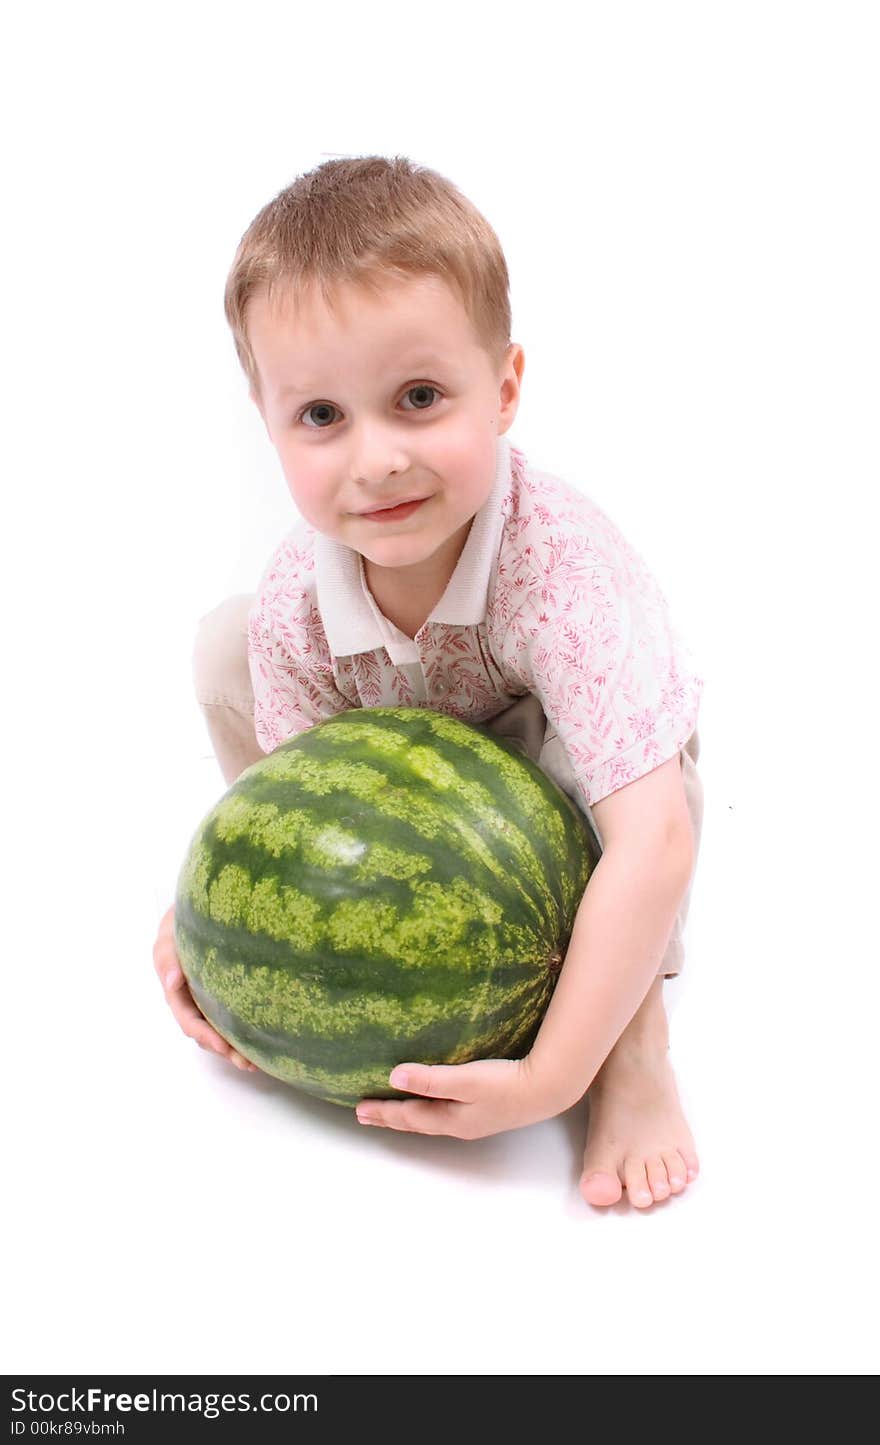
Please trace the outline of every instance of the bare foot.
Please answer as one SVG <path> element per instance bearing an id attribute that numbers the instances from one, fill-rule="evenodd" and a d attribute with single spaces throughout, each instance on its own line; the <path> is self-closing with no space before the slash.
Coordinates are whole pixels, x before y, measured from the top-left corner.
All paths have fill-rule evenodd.
<path id="1" fill-rule="evenodd" d="M 662 978 L 657 978 L 635 1016 L 607 1058 L 589 1091 L 590 1123 L 580 1188 L 587 1203 L 607 1206 L 620 1200 L 625 1187 L 631 1204 L 641 1209 L 681 1192 L 698 1173 L 699 1165 L 691 1134 L 683 1114 L 668 1051 L 668 1026 L 662 998 Z"/>

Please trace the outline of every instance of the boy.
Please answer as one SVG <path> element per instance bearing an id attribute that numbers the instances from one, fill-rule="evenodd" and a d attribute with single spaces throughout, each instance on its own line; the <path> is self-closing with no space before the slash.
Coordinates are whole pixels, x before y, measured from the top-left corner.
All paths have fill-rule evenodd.
<path id="1" fill-rule="evenodd" d="M 374 1126 L 475 1138 L 551 1117 L 590 1093 L 590 1124 L 580 1188 L 588 1203 L 607 1206 L 623 1195 L 641 1209 L 684 1189 L 699 1167 L 670 1066 L 662 982 L 682 969 L 681 939 L 703 817 L 696 719 L 702 683 L 666 617 L 665 601 L 645 565 L 599 508 L 561 480 L 536 471 L 506 438 L 518 408 L 525 354 L 509 337 L 508 273 L 497 238 L 483 217 L 445 178 L 401 158 L 359 157 L 331 161 L 300 178 L 260 212 L 242 239 L 227 285 L 226 309 L 242 366 L 302 521 L 275 550 L 254 597 L 231 598 L 201 621 L 194 657 L 196 688 L 226 783 L 289 736 L 347 708 L 382 704 L 426 705 L 512 736 L 573 797 L 594 828 L 598 861 L 578 911 L 568 952 L 540 1031 L 527 1058 L 438 1067 L 411 1060 L 390 1077 L 411 1099 L 363 1101 L 357 1118 Z M 251 1069 L 210 1027 L 188 994 L 174 953 L 169 909 L 153 952 L 169 1003 L 184 1032 Z"/>

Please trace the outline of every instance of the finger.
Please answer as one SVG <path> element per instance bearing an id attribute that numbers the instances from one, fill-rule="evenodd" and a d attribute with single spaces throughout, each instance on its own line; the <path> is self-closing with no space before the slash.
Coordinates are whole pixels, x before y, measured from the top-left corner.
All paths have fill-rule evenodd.
<path id="1" fill-rule="evenodd" d="M 171 955 L 176 957 L 176 952 L 174 948 L 173 939 L 160 933 L 154 943 L 152 953 L 154 964 L 157 970 L 161 974 L 163 966 Z"/>
<path id="2" fill-rule="evenodd" d="M 165 992 L 169 995 L 185 987 L 185 978 L 179 963 L 175 956 L 171 955 L 164 960 L 164 970 L 160 970 L 160 981 Z"/>
<path id="3" fill-rule="evenodd" d="M 168 995 L 169 1006 L 182 1031 L 201 1045 L 223 1055 L 229 1054 L 231 1050 L 230 1045 L 215 1031 L 195 1004 L 188 989 L 184 987 L 179 991 Z"/>
<path id="4" fill-rule="evenodd" d="M 202 1047 L 228 1057 L 233 1064 L 242 1071 L 258 1072 L 257 1067 L 234 1049 L 211 1027 L 193 1001 L 177 956 L 173 930 L 175 909 L 173 903 L 166 911 L 160 922 L 158 935 L 153 951 L 154 963 L 168 998 L 169 1005 L 183 1031 Z"/>
<path id="5" fill-rule="evenodd" d="M 474 1099 L 479 1081 L 478 1065 L 441 1065 L 403 1064 L 395 1067 L 389 1077 L 392 1087 L 434 1099 L 470 1102 Z"/>
<path id="6" fill-rule="evenodd" d="M 157 933 L 157 944 L 162 945 L 170 942 L 173 947 L 174 933 L 174 920 L 175 910 L 173 904 L 165 913 L 160 921 Z"/>
<path id="7" fill-rule="evenodd" d="M 229 1057 L 230 1061 L 238 1068 L 243 1071 L 258 1071 L 256 1066 L 230 1046 Z"/>
<path id="8" fill-rule="evenodd" d="M 443 1100 L 428 1102 L 409 1100 L 402 1102 L 369 1100 L 357 1106 L 356 1114 L 359 1122 L 367 1125 L 384 1127 L 403 1132 L 414 1132 L 437 1135 L 454 1133 L 456 1120 L 452 1110 L 456 1107 Z"/>
<path id="9" fill-rule="evenodd" d="M 165 989 L 180 987 L 183 982 L 183 976 L 172 931 L 160 931 L 153 947 L 153 957 L 154 967 Z"/>

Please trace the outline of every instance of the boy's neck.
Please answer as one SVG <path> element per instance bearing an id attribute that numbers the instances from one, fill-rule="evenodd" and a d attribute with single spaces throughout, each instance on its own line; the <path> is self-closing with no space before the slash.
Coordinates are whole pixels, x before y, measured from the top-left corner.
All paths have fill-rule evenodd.
<path id="1" fill-rule="evenodd" d="M 363 556 L 364 578 L 369 589 L 382 614 L 408 636 L 413 637 L 430 615 L 442 597 L 452 577 L 470 531 L 472 518 L 456 537 L 449 539 L 451 548 L 445 547 L 422 563 L 394 568 L 384 567 Z"/>

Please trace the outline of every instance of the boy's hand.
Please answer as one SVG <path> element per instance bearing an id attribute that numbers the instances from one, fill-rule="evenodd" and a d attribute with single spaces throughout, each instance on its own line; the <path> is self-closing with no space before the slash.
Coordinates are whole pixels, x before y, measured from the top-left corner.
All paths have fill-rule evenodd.
<path id="1" fill-rule="evenodd" d="M 527 1058 L 519 1060 L 481 1060 L 459 1065 L 401 1064 L 389 1076 L 390 1085 L 424 1097 L 406 1101 L 367 1099 L 357 1106 L 357 1117 L 360 1122 L 401 1131 L 448 1135 L 469 1141 L 530 1124 L 551 1117 L 569 1106 L 571 1101 L 556 1101 L 538 1089 L 530 1074 Z"/>
<path id="2" fill-rule="evenodd" d="M 195 1003 L 186 982 L 176 952 L 173 932 L 174 910 L 173 904 L 161 919 L 158 933 L 153 949 L 154 965 L 165 992 L 166 999 L 178 1023 L 185 1034 L 195 1040 L 201 1048 L 209 1049 L 228 1057 L 235 1066 L 245 1071 L 257 1071 L 257 1067 L 237 1052 L 210 1025 Z"/>

